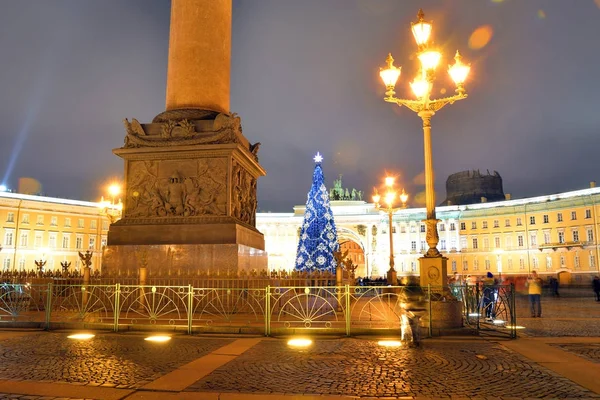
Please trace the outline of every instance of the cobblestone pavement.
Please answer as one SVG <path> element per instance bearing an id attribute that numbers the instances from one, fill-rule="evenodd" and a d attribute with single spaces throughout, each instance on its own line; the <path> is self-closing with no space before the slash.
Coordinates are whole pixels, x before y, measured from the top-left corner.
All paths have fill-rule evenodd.
<path id="1" fill-rule="evenodd" d="M 80 399 L 61 397 L 36 396 L 24 395 L 14 394 L 0 393 L 0 400 L 94 400 L 92 399 Z"/>
<path id="2" fill-rule="evenodd" d="M 563 350 L 573 353 L 590 361 L 596 363 L 600 363 L 600 343 L 587 344 L 579 343 L 574 343 L 570 344 L 553 344 L 553 346 L 561 348 Z"/>
<path id="3" fill-rule="evenodd" d="M 29 380 L 45 382 L 63 382 L 84 385 L 123 388 L 138 388 L 183 365 L 207 354 L 222 346 L 231 343 L 234 339 L 205 339 L 201 341 L 186 336 L 178 336 L 166 343 L 154 343 L 145 341 L 143 335 L 120 335 L 98 333 L 92 340 L 86 341 L 67 339 L 68 333 L 44 332 L 38 334 L 11 338 L 0 342 L 0 379 L 17 380 Z"/>
<path id="4" fill-rule="evenodd" d="M 546 295 L 542 296 L 542 318 L 531 318 L 528 297 L 524 295 L 516 295 L 517 324 L 527 329 L 518 331 L 519 335 L 543 337 L 559 337 L 563 336 L 580 337 L 600 337 L 600 302 L 593 301 L 592 290 L 576 289 L 563 289 L 564 296 L 558 298 Z"/>
<path id="5" fill-rule="evenodd" d="M 231 362 L 189 387 L 188 391 L 263 393 L 294 393 L 381 397 L 386 396 L 426 396 L 432 398 L 460 397 L 465 398 L 494 398 L 505 397 L 528 398 L 600 398 L 599 396 L 557 374 L 528 361 L 497 343 L 473 340 L 453 341 L 425 341 L 420 348 L 382 348 L 375 340 L 340 339 L 336 340 L 317 340 L 310 349 L 302 350 L 290 349 L 283 340 L 264 340 Z"/>
<path id="6" fill-rule="evenodd" d="M 187 373 L 186 383 L 170 393 L 169 399 L 179 398 L 181 388 L 187 387 L 182 395 L 197 399 L 225 399 L 229 396 L 254 394 L 256 400 L 270 394 L 332 395 L 377 398 L 457 398 L 474 399 L 559 398 L 600 398 L 599 386 L 587 383 L 576 374 L 564 371 L 576 365 L 594 379 L 600 360 L 600 305 L 589 296 L 568 289 L 561 298 L 542 296 L 543 318 L 529 318 L 528 296 L 521 294 L 516 297 L 517 324 L 526 328 L 517 332 L 523 340 L 505 341 L 495 336 L 459 338 L 449 336 L 424 340 L 420 347 L 382 348 L 374 338 L 319 337 L 308 350 L 290 349 L 283 338 L 264 338 L 252 347 L 239 350 L 240 336 L 224 337 L 175 335 L 170 342 L 160 344 L 146 342 L 142 333 L 122 333 L 98 332 L 91 341 L 76 341 L 65 338 L 70 332 L 0 332 L 0 399 L 49 400 L 90 397 L 100 398 L 110 390 L 113 399 L 124 398 L 140 399 L 150 395 L 162 400 L 169 392 L 157 392 L 148 384 L 160 378 L 169 386 Z M 40 389 L 24 391 L 35 395 L 2 393 L 16 388 L 17 384 L 39 385 Z M 522 349 L 538 345 L 535 358 Z M 41 384 L 57 387 L 57 392 L 42 391 Z M 45 397 L 39 393 L 64 394 L 71 397 Z M 65 387 L 86 389 L 82 391 L 61 392 Z M 179 368 L 195 360 L 194 367 Z M 549 350 L 554 353 L 554 359 L 548 361 Z M 568 363 L 561 360 L 570 356 Z M 217 363 L 211 367 L 210 360 Z"/>

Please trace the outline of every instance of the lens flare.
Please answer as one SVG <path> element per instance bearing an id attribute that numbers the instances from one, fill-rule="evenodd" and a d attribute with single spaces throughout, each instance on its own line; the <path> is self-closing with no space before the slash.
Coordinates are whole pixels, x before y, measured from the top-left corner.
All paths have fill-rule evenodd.
<path id="1" fill-rule="evenodd" d="M 304 348 L 309 346 L 313 344 L 312 340 L 304 338 L 293 338 L 295 339 L 291 339 L 286 343 L 291 347 L 293 347 Z"/>
<path id="2" fill-rule="evenodd" d="M 378 345 L 384 347 L 399 347 L 402 345 L 401 341 L 395 340 L 380 340 L 379 342 L 378 340 Z"/>
<path id="3" fill-rule="evenodd" d="M 539 11 L 538 9 L 537 15 L 539 19 L 544 19 L 546 18 L 546 14 L 545 11 L 540 9 Z"/>
<path id="4" fill-rule="evenodd" d="M 470 36 L 468 44 L 469 48 L 475 50 L 479 50 L 486 46 L 490 41 L 493 35 L 493 31 L 492 27 L 488 25 L 484 25 L 477 28 Z"/>
<path id="5" fill-rule="evenodd" d="M 80 334 L 75 334 L 67 336 L 70 339 L 83 340 L 87 340 L 92 338 L 96 336 L 94 334 L 82 333 L 78 333 Z"/>
<path id="6" fill-rule="evenodd" d="M 154 336 L 147 337 L 143 340 L 147 341 L 156 342 L 162 343 L 171 340 L 171 338 L 170 336 L 160 335 L 156 335 Z"/>

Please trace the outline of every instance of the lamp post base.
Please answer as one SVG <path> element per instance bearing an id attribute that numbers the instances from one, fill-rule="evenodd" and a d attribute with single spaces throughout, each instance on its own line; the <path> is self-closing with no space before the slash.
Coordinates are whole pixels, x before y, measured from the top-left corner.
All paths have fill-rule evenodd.
<path id="1" fill-rule="evenodd" d="M 433 290 L 443 292 L 447 287 L 447 264 L 448 258 L 441 256 L 437 257 L 423 257 L 419 258 L 420 272 L 420 284 L 423 288 L 431 285 Z"/>
<path id="2" fill-rule="evenodd" d="M 397 271 L 391 269 L 387 271 L 387 284 L 390 285 L 394 286 L 398 285 L 397 276 Z"/>

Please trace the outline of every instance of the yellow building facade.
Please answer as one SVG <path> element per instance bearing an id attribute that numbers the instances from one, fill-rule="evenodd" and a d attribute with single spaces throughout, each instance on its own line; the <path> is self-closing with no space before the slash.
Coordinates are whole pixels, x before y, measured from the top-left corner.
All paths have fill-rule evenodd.
<path id="1" fill-rule="evenodd" d="M 593 188 L 551 195 L 489 203 L 436 207 L 440 241 L 438 247 L 448 261 L 448 273 L 482 276 L 489 271 L 502 277 L 523 276 L 534 270 L 547 277 L 557 277 L 561 283 L 585 283 L 598 273 L 599 248 L 598 244 L 600 203 L 600 188 Z M 94 251 L 92 270 L 101 270 L 102 253 L 111 219 L 107 212 L 107 204 L 0 192 L 0 268 L 4 271 L 28 271 L 36 269 L 35 260 L 47 261 L 44 270 L 61 271 L 61 262 L 71 262 L 70 271 L 81 269 L 78 251 Z M 356 277 L 383 277 L 389 268 L 389 239 L 387 215 L 376 210 L 373 204 L 363 201 L 330 201 L 342 249 L 347 249 L 357 266 Z M 305 206 L 296 206 L 292 213 L 257 213 L 257 227 L 264 235 L 270 270 L 292 270 L 297 249 L 299 228 L 303 219 Z M 418 260 L 427 250 L 424 208 L 408 208 L 397 212 L 393 216 L 393 233 L 395 266 L 399 277 L 419 275 Z"/>
<path id="2" fill-rule="evenodd" d="M 110 221 L 103 204 L 64 199 L 0 192 L 0 268 L 4 271 L 36 271 L 35 261 L 45 261 L 44 271 L 62 271 L 61 262 L 70 262 L 69 271 L 78 271 L 82 267 L 77 252 L 93 251 L 92 270 L 101 269 L 102 248 L 105 244 Z"/>
<path id="3" fill-rule="evenodd" d="M 547 277 L 557 277 L 561 283 L 585 283 L 598 273 L 598 221 L 600 209 L 600 187 L 544 196 L 479 204 L 436 207 L 440 240 L 438 248 L 448 259 L 448 273 L 458 272 L 463 275 L 483 276 L 489 271 L 500 277 L 523 276 L 534 270 Z M 340 243 L 354 242 L 352 253 L 355 260 L 362 260 L 355 276 L 381 277 L 389 268 L 389 240 L 387 215 L 377 211 L 372 203 L 353 201 L 332 201 L 331 206 L 335 219 Z M 297 233 L 303 217 L 304 206 L 294 207 L 294 213 L 258 213 L 256 226 L 264 233 L 270 269 L 292 269 L 298 238 Z M 397 212 L 393 215 L 393 232 L 395 267 L 399 276 L 416 276 L 418 272 L 418 260 L 427 249 L 424 220 L 425 208 L 408 208 Z"/>

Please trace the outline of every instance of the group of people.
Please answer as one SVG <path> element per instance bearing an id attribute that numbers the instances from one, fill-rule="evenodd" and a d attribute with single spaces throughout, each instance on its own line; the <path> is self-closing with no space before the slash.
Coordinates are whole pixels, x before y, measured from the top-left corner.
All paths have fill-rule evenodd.
<path id="1" fill-rule="evenodd" d="M 497 286 L 500 282 L 494 276 L 491 272 L 488 272 L 484 278 L 479 280 L 475 277 L 469 275 L 463 280 L 457 272 L 455 272 L 449 279 L 449 285 L 451 293 L 460 301 L 464 301 L 466 307 L 469 313 L 477 311 L 477 300 L 474 300 L 473 291 L 469 290 L 469 286 L 474 287 L 478 286 L 481 290 L 481 307 L 486 319 L 490 320 L 495 318 L 495 303 L 497 299 Z M 527 278 L 525 285 L 528 295 L 531 314 L 532 318 L 542 318 L 542 307 L 541 300 L 543 280 L 534 269 Z M 559 281 L 554 277 L 549 277 L 548 283 L 552 296 L 559 297 Z M 592 281 L 592 285 L 595 295 L 596 301 L 600 302 L 600 276 L 595 276 Z"/>

